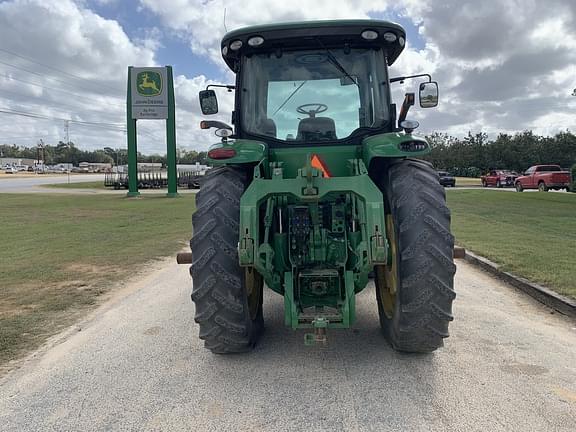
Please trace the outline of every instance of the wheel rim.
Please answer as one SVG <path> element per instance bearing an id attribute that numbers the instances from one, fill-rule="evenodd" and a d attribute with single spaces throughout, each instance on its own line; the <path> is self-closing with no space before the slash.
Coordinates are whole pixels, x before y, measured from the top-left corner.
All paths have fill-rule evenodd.
<path id="1" fill-rule="evenodd" d="M 386 215 L 386 225 L 390 251 L 390 260 L 389 265 L 383 266 L 375 266 L 377 282 L 377 289 L 379 289 L 381 305 L 385 314 L 388 319 L 392 319 L 394 315 L 398 291 L 398 265 L 399 261 L 398 256 L 398 250 L 395 230 L 392 215 Z"/>
<path id="2" fill-rule="evenodd" d="M 260 306 L 260 301 L 262 290 L 262 279 L 261 275 L 251 268 L 245 268 L 245 281 L 247 297 L 249 312 L 251 320 L 255 320 L 258 314 Z"/>

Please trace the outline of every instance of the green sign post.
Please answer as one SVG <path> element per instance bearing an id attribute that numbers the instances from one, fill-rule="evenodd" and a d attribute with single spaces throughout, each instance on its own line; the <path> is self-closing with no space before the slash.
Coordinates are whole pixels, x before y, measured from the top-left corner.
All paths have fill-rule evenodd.
<path id="1" fill-rule="evenodd" d="M 128 71 L 127 100 L 128 179 L 129 187 L 128 197 L 135 197 L 140 195 L 138 188 L 137 139 L 137 119 L 166 120 L 168 197 L 177 197 L 176 137 L 175 118 L 175 105 L 172 66 L 160 67 L 140 68 L 129 66 Z"/>

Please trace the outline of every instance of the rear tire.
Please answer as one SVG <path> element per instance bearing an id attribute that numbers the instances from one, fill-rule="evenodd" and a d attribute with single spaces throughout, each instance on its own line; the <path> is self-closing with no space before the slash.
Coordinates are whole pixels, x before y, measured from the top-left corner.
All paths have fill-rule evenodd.
<path id="1" fill-rule="evenodd" d="M 515 187 L 516 191 L 519 192 L 523 192 L 524 189 L 523 188 L 522 184 L 520 182 L 516 182 Z"/>
<path id="2" fill-rule="evenodd" d="M 197 209 L 192 218 L 193 234 L 190 244 L 193 257 L 193 262 L 190 271 L 193 281 L 192 299 L 195 304 L 195 320 L 200 326 L 199 337 L 205 341 L 205 347 L 215 353 L 220 354 L 244 352 L 249 351 L 254 347 L 263 330 L 262 299 L 262 277 L 256 272 L 240 267 L 238 257 L 237 247 L 239 236 L 240 198 L 248 184 L 247 174 L 237 167 L 222 167 L 210 171 L 206 176 L 200 190 L 196 196 Z"/>
<path id="3" fill-rule="evenodd" d="M 544 182 L 540 182 L 539 184 L 538 182 L 538 190 L 541 192 L 547 192 L 548 190 L 548 188 Z"/>
<path id="4" fill-rule="evenodd" d="M 407 352 L 431 352 L 442 346 L 444 338 L 448 337 L 448 323 L 453 320 L 452 303 L 456 295 L 452 286 L 456 269 L 453 260 L 454 238 L 450 232 L 450 212 L 446 205 L 444 189 L 438 185 L 435 172 L 430 164 L 421 160 L 407 159 L 393 162 L 385 171 L 378 184 L 384 195 L 387 221 L 387 235 L 392 244 L 393 262 L 388 266 L 376 266 L 376 292 L 381 326 L 385 336 L 396 350 Z M 387 286 L 395 284 L 395 295 L 391 295 Z M 389 300 L 394 297 L 392 306 Z"/>

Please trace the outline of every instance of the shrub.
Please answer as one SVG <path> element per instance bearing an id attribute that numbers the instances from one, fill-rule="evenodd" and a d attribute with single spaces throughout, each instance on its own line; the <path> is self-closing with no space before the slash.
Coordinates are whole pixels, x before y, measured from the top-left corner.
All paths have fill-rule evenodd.
<path id="1" fill-rule="evenodd" d="M 447 171 L 449 171 L 449 172 L 455 176 L 460 177 L 479 177 L 482 175 L 482 171 L 480 168 L 474 167 L 453 167 Z"/>

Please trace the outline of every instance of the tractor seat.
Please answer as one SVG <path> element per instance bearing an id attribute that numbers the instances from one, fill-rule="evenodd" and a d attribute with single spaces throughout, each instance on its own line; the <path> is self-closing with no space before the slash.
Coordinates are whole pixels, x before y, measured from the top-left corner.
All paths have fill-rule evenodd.
<path id="1" fill-rule="evenodd" d="M 276 137 L 277 133 L 277 128 L 275 123 L 272 119 L 268 118 L 266 118 L 260 122 L 258 129 L 261 133 L 261 134 L 273 137 Z"/>
<path id="2" fill-rule="evenodd" d="M 335 123 L 333 119 L 326 117 L 312 117 L 310 118 L 304 118 L 299 122 L 296 140 L 303 141 L 332 140 L 337 139 L 336 134 Z"/>

